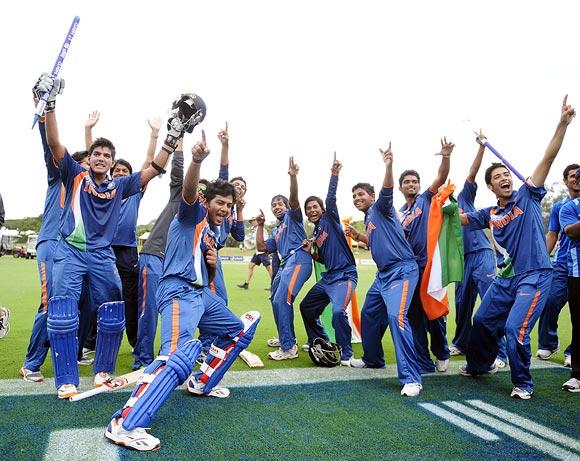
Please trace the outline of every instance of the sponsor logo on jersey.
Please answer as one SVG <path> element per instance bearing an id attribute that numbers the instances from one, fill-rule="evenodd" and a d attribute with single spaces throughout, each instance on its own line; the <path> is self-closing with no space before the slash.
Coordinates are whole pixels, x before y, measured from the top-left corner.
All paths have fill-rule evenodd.
<path id="1" fill-rule="evenodd" d="M 518 206 L 514 206 L 513 208 L 504 215 L 498 215 L 492 214 L 490 218 L 490 226 L 501 229 L 517 218 L 524 213 Z M 494 213 L 493 209 L 491 213 Z"/>

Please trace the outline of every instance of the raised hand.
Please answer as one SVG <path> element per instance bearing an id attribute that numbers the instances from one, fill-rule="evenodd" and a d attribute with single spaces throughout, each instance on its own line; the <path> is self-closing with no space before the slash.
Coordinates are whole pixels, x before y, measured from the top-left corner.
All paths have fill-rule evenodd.
<path id="1" fill-rule="evenodd" d="M 263 226 L 265 222 L 265 216 L 262 210 L 260 208 L 260 214 L 255 217 L 256 223 L 259 226 Z"/>
<path id="2" fill-rule="evenodd" d="M 230 144 L 229 143 L 228 122 L 226 120 L 225 124 L 225 128 L 219 131 L 217 136 L 222 145 L 223 146 L 227 146 Z"/>
<path id="3" fill-rule="evenodd" d="M 441 139 L 441 151 L 436 155 L 441 155 L 445 158 L 449 158 L 453 149 L 455 146 L 451 141 L 447 141 L 446 137 L 445 137 Z"/>
<path id="4" fill-rule="evenodd" d="M 334 176 L 338 176 L 342 167 L 342 163 L 336 159 L 336 150 L 334 153 L 333 163 L 331 169 L 331 174 Z"/>
<path id="5" fill-rule="evenodd" d="M 86 121 L 85 122 L 85 128 L 87 128 L 92 129 L 98 122 L 100 118 L 100 114 L 99 111 L 95 110 L 89 114 Z"/>
<path id="6" fill-rule="evenodd" d="M 347 237 L 350 237 L 358 241 L 359 234 L 360 234 L 358 230 L 351 225 L 347 223 L 344 227 L 344 232 Z"/>
<path id="7" fill-rule="evenodd" d="M 391 148 L 391 142 L 389 142 L 389 145 L 387 149 L 382 149 L 380 148 L 379 150 L 382 156 L 384 162 L 386 166 L 392 166 L 393 158 L 393 154 Z"/>
<path id="8" fill-rule="evenodd" d="M 567 104 L 567 99 L 568 95 L 565 95 L 562 105 L 561 118 L 560 120 L 562 124 L 567 125 L 572 121 L 576 114 L 575 110 L 572 106 Z"/>
<path id="9" fill-rule="evenodd" d="M 245 199 L 243 195 L 236 194 L 236 212 L 238 213 L 242 212 L 246 204 L 246 203 Z"/>
<path id="10" fill-rule="evenodd" d="M 64 79 L 60 78 L 53 79 L 48 73 L 42 73 L 33 88 L 33 92 L 36 99 L 40 99 L 45 92 L 50 92 L 47 101 L 47 105 L 45 111 L 47 112 L 54 111 L 56 96 L 62 94 L 65 86 Z"/>
<path id="11" fill-rule="evenodd" d="M 288 174 L 291 176 L 297 176 L 297 175 L 299 171 L 299 167 L 294 161 L 293 157 L 292 155 L 289 159 L 289 163 Z"/>
<path id="12" fill-rule="evenodd" d="M 485 142 L 487 142 L 487 139 L 485 135 L 483 134 L 481 128 L 478 135 L 476 131 L 476 141 L 480 146 L 484 146 Z"/>
<path id="13" fill-rule="evenodd" d="M 155 117 L 147 120 L 149 126 L 151 130 L 151 134 L 157 136 L 161 128 L 162 124 L 162 119 L 159 117 Z"/>
<path id="14" fill-rule="evenodd" d="M 197 164 L 201 164 L 206 157 L 211 153 L 207 146 L 206 141 L 206 137 L 205 132 L 206 131 L 202 130 L 202 140 L 196 143 L 192 148 L 192 161 Z"/>

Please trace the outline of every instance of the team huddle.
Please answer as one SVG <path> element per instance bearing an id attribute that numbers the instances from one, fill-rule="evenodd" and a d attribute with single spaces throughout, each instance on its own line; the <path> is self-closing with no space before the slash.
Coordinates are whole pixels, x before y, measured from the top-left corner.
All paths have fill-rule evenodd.
<path id="1" fill-rule="evenodd" d="M 395 185 L 391 145 L 380 150 L 385 175 L 379 191 L 364 181 L 352 187 L 353 205 L 364 214 L 365 232 L 341 223 L 336 198 L 342 164 L 333 156 L 326 198 L 307 196 L 302 210 L 298 192 L 299 167 L 291 156 L 289 162 L 290 193 L 273 196 L 270 209 L 278 221 L 268 237 L 263 213 L 256 217 L 256 250 L 246 282 L 239 287 L 247 289 L 254 265 L 272 263 L 270 296 L 278 337 L 267 342 L 276 349 L 268 354 L 270 360 L 291 360 L 298 357 L 293 302 L 313 272 L 313 260 L 324 265 L 321 276 L 300 302 L 300 313 L 307 333 L 309 354 L 317 365 L 380 369 L 386 365 L 381 340 L 390 327 L 402 396 L 414 397 L 422 391 L 422 374 L 447 371 L 451 354 L 467 356 L 460 373 L 469 377 L 495 372 L 509 363 L 513 385 L 511 396 L 527 400 L 533 395 L 530 334 L 539 318 L 539 358 L 548 359 L 559 350 L 557 324 L 559 311 L 569 301 L 574 337 L 565 355 L 573 374 L 562 388 L 580 393 L 580 324 L 580 274 L 578 266 L 580 243 L 580 165 L 568 165 L 563 175 L 571 197 L 553 208 L 546 243 L 540 204 L 547 191 L 543 185 L 576 111 L 564 100 L 556 132 L 532 175 L 515 191 L 510 170 L 502 163 L 493 163 L 485 172 L 485 184 L 497 196 L 497 205 L 479 210 L 475 209 L 476 180 L 485 148 L 485 135 L 477 135 L 478 150 L 459 196 L 454 218 L 463 225 L 464 280 L 456 284 L 457 328 L 451 346 L 447 341 L 446 317 L 429 318 L 425 312 L 419 290 L 428 266 L 429 212 L 434 198 L 447 181 L 454 144 L 443 137 L 440 150 L 441 161 L 437 175 L 423 193 L 418 172 L 406 169 L 397 181 L 406 203 L 399 211 L 393 205 Z M 183 384 L 194 396 L 227 398 L 231 391 L 219 385 L 227 370 L 252 341 L 261 316 L 254 310 L 239 317 L 230 310 L 219 253 L 230 236 L 243 243 L 246 182 L 241 176 L 229 178 L 229 137 L 227 124 L 218 135 L 222 147 L 218 180 L 200 179 L 200 167 L 210 153 L 204 130 L 191 151 L 191 160 L 185 171 L 183 141 L 206 116 L 206 104 L 197 94 L 184 94 L 173 103 L 164 143 L 155 155 L 161 120 L 150 120 L 151 137 L 145 161 L 137 173 L 126 160 L 115 159 L 115 147 L 109 139 L 91 137 L 100 114 L 92 112 L 85 126 L 86 150 L 71 155 L 60 141 L 55 108 L 65 82 L 43 73 L 32 90 L 36 99 L 48 92 L 47 106 L 39 124 L 49 185 L 37 249 L 42 301 L 34 321 L 28 352 L 20 373 L 26 381 L 42 382 L 40 368 L 51 349 L 58 399 L 75 397 L 79 384 L 78 364 L 86 360 L 82 347 L 94 340 L 94 386 L 111 385 L 124 329 L 133 349 L 134 370 L 142 370 L 128 402 L 113 415 L 104 435 L 116 444 L 143 451 L 158 450 L 161 441 L 145 430 L 176 387 Z M 377 271 L 361 311 L 362 358 L 354 358 L 347 310 L 359 280 L 349 239 L 362 242 L 370 249 Z M 138 255 L 136 229 L 139 205 L 149 181 L 165 171 L 171 157 L 170 197 Z M 327 305 L 331 305 L 336 344 L 331 343 L 320 318 Z M 153 350 L 160 315 L 161 350 Z M 315 226 L 311 236 L 307 236 L 303 215 Z M 471 321 L 477 295 L 483 300 Z M 494 251 L 484 229 L 491 229 Z M 549 254 L 556 248 L 553 266 Z"/>

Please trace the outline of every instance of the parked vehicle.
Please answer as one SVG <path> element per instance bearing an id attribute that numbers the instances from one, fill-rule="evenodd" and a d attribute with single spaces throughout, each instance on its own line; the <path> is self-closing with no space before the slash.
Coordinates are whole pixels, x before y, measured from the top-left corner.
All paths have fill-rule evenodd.
<path id="1" fill-rule="evenodd" d="M 12 253 L 13 257 L 17 258 L 24 257 L 22 258 L 27 258 L 27 253 L 25 247 L 15 246 L 12 248 Z"/>
<path id="2" fill-rule="evenodd" d="M 28 236 L 28 238 L 26 248 L 26 258 L 29 259 L 35 259 L 37 254 L 36 247 L 38 235 L 34 234 Z"/>

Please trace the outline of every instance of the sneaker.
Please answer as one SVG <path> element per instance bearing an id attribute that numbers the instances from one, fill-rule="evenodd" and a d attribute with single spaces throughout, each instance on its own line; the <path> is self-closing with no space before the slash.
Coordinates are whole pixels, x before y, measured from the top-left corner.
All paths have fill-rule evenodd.
<path id="1" fill-rule="evenodd" d="M 94 378 L 94 383 L 95 387 L 99 387 L 103 385 L 107 382 L 112 380 L 112 376 L 107 372 L 102 371 L 96 374 Z"/>
<path id="2" fill-rule="evenodd" d="M 20 377 L 21 376 L 22 376 L 24 381 L 38 383 L 40 383 L 44 381 L 44 377 L 40 371 L 38 371 L 34 372 L 30 370 L 23 367 L 19 370 Z"/>
<path id="3" fill-rule="evenodd" d="M 452 345 L 449 349 L 449 351 L 451 356 L 455 356 L 464 355 L 464 352 L 454 345 Z"/>
<path id="4" fill-rule="evenodd" d="M 270 347 L 280 347 L 280 342 L 278 338 L 267 339 L 267 345 Z"/>
<path id="5" fill-rule="evenodd" d="M 356 359 L 358 358 L 350 357 L 352 358 L 348 361 L 341 361 L 341 365 L 342 365 L 354 368 L 367 368 L 367 366 L 365 362 L 364 362 L 362 358 Z"/>
<path id="6" fill-rule="evenodd" d="M 83 354 L 83 356 L 77 361 L 78 365 L 92 365 L 94 362 L 94 358 L 91 357 L 87 354 Z"/>
<path id="7" fill-rule="evenodd" d="M 160 440 L 150 434 L 143 428 L 136 428 L 130 431 L 124 429 L 116 418 L 109 423 L 105 432 L 105 437 L 112 441 L 117 445 L 120 445 L 140 451 L 157 451 L 160 447 Z"/>
<path id="8" fill-rule="evenodd" d="M 4 307 L 0 307 L 0 339 L 6 336 L 8 333 L 10 329 L 9 319 L 10 315 L 10 311 L 9 309 Z"/>
<path id="9" fill-rule="evenodd" d="M 459 368 L 459 374 L 470 377 L 472 376 L 476 376 L 478 375 L 473 375 L 467 368 L 467 363 L 463 363 Z M 498 369 L 499 369 L 497 363 L 494 361 L 489 370 L 485 373 L 483 374 L 493 374 L 497 373 Z"/>
<path id="10" fill-rule="evenodd" d="M 501 369 L 505 368 L 507 364 L 506 361 L 502 360 L 503 359 L 496 358 L 495 363 L 494 361 L 495 366 L 499 369 Z"/>
<path id="11" fill-rule="evenodd" d="M 246 290 L 249 288 L 249 284 L 246 282 L 242 283 L 244 284 L 239 284 L 236 286 L 243 289 L 247 289 Z"/>
<path id="12" fill-rule="evenodd" d="M 191 393 L 198 396 L 203 396 L 221 398 L 225 398 L 229 397 L 230 393 L 229 389 L 222 387 L 215 387 L 208 393 L 204 392 L 205 383 L 192 376 L 187 383 L 187 390 Z"/>
<path id="13" fill-rule="evenodd" d="M 562 385 L 562 389 L 574 393 L 579 393 L 580 391 L 580 380 L 575 378 L 572 378 L 566 382 Z"/>
<path id="14" fill-rule="evenodd" d="M 82 352 L 83 355 L 95 354 L 95 350 L 90 348 L 83 347 Z"/>
<path id="15" fill-rule="evenodd" d="M 558 353 L 560 350 L 558 346 L 557 348 L 553 350 L 541 349 L 538 350 L 536 355 L 539 359 L 544 360 L 548 360 Z"/>
<path id="16" fill-rule="evenodd" d="M 563 366 L 569 368 L 571 368 L 571 355 L 564 355 L 564 362 Z"/>
<path id="17" fill-rule="evenodd" d="M 436 360 L 436 365 L 435 363 L 436 371 L 439 372 L 446 372 L 449 366 L 449 359 L 444 359 L 446 360 Z"/>
<path id="18" fill-rule="evenodd" d="M 530 392 L 522 389 L 518 387 L 514 387 L 510 395 L 510 397 L 518 398 L 524 400 L 526 400 L 531 399 L 533 392 Z"/>
<path id="19" fill-rule="evenodd" d="M 60 399 L 67 399 L 77 394 L 77 389 L 75 385 L 71 384 L 64 384 L 59 387 L 57 391 L 57 397 Z"/>
<path id="20" fill-rule="evenodd" d="M 291 349 L 287 350 L 279 349 L 268 354 L 268 358 L 276 361 L 287 360 L 298 358 L 298 348 L 295 344 Z"/>
<path id="21" fill-rule="evenodd" d="M 420 393 L 422 389 L 422 385 L 419 383 L 408 383 L 403 386 L 403 387 L 401 391 L 401 396 L 415 397 L 416 396 Z"/>
<path id="22" fill-rule="evenodd" d="M 307 352 L 311 349 L 310 348 L 309 344 L 305 344 L 301 346 L 302 351 Z"/>

